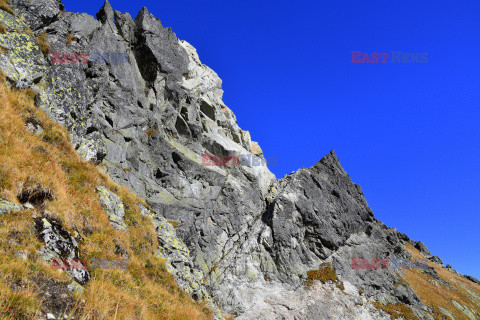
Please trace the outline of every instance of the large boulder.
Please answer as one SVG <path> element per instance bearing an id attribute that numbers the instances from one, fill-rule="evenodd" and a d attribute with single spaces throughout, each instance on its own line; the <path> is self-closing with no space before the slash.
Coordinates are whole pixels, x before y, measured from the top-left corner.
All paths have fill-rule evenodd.
<path id="1" fill-rule="evenodd" d="M 11 212 L 14 212 L 23 210 L 24 208 L 23 206 L 10 202 L 0 198 L 0 214 Z"/>

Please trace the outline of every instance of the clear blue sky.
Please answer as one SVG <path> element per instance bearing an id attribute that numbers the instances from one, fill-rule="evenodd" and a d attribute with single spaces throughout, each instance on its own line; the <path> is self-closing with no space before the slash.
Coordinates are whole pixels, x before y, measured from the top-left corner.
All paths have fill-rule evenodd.
<path id="1" fill-rule="evenodd" d="M 430 250 L 459 271 L 480 278 L 480 124 L 480 1 L 288 1 L 280 0 L 253 1 L 143 0 L 135 1 L 111 0 L 113 8 L 122 12 L 129 11 L 134 18 L 141 7 L 145 6 L 167 26 L 171 26 L 179 38 L 186 40 L 196 47 L 203 62 L 216 71 L 224 81 L 224 101 L 235 113 L 241 127 L 251 132 L 253 139 L 258 141 L 267 156 L 278 156 L 278 165 L 270 169 L 279 177 L 303 167 L 310 167 L 331 150 L 335 149 L 344 167 L 355 183 L 362 185 L 365 195 L 377 218 L 407 234 L 413 239 L 424 241 Z M 428 63 L 419 64 L 351 64 L 351 51 L 428 53 Z M 102 0 L 80 1 L 64 0 L 67 11 L 95 14 L 103 4 Z"/>

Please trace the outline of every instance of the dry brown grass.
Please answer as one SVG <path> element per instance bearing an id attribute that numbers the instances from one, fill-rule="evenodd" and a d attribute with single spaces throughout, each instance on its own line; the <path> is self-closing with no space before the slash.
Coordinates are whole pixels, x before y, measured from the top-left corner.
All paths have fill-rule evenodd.
<path id="1" fill-rule="evenodd" d="M 71 44 L 73 40 L 72 38 L 72 34 L 70 33 L 69 33 L 66 38 L 66 44 L 69 45 Z"/>
<path id="2" fill-rule="evenodd" d="M 145 133 L 146 133 L 148 137 L 150 137 L 154 134 L 159 132 L 158 130 L 158 126 L 156 122 L 153 127 L 145 131 Z"/>
<path id="3" fill-rule="evenodd" d="M 322 263 L 319 270 L 312 270 L 307 272 L 307 276 L 310 281 L 318 280 L 324 283 L 329 280 L 333 282 L 337 282 L 338 278 L 335 272 L 332 268 L 330 263 Z"/>
<path id="4" fill-rule="evenodd" d="M 464 313 L 455 307 L 451 301 L 454 300 L 462 305 L 466 306 L 474 313 L 480 313 L 480 300 L 476 300 L 464 289 L 466 288 L 475 294 L 480 298 L 480 286 L 441 267 L 431 262 L 426 263 L 435 269 L 439 276 L 450 284 L 451 288 L 445 286 L 438 282 L 438 286 L 433 282 L 435 279 L 418 269 L 404 270 L 405 280 L 413 289 L 423 302 L 434 310 L 434 314 L 440 319 L 439 314 L 438 307 L 445 309 L 451 313 L 457 320 L 468 319 Z M 412 253 L 414 258 L 419 259 L 424 259 L 422 254 L 410 244 L 406 244 L 405 248 Z"/>
<path id="5" fill-rule="evenodd" d="M 70 137 L 64 128 L 50 120 L 47 115 L 33 105 L 34 91 L 15 91 L 7 87 L 4 76 L 0 75 L 0 182 L 0 197 L 14 202 L 25 201 L 20 195 L 25 195 L 29 199 L 42 190 L 48 190 L 49 197 L 41 197 L 42 207 L 68 231 L 73 234 L 77 229 L 83 239 L 79 244 L 81 258 L 101 257 L 107 259 L 119 259 L 123 256 L 117 253 L 119 249 L 130 258 L 128 269 L 107 270 L 95 269 L 90 271 L 92 279 L 85 287 L 85 292 L 74 298 L 84 302 L 81 319 L 196 319 L 212 319 L 211 313 L 203 304 L 192 301 L 188 295 L 176 286 L 173 276 L 167 272 L 164 261 L 156 257 L 158 244 L 152 220 L 140 214 L 137 204 L 143 202 L 126 188 L 115 184 L 92 164 L 82 160 L 69 143 Z M 70 281 L 64 272 L 42 262 L 36 253 L 43 245 L 35 236 L 32 216 L 35 210 L 0 215 L 0 253 L 4 261 L 0 265 L 0 319 L 14 318 L 12 308 L 25 319 L 33 319 L 42 301 L 34 282 L 39 276 L 58 281 Z M 115 231 L 110 225 L 108 217 L 101 208 L 95 189 L 98 185 L 103 185 L 120 196 L 125 205 L 125 221 L 128 227 L 126 232 Z M 26 130 L 25 122 L 33 117 L 45 129 L 42 134 L 36 135 Z M 18 252 L 26 253 L 26 259 L 17 258 Z"/>
<path id="6" fill-rule="evenodd" d="M 0 317 L 2 320 L 25 319 L 34 319 L 34 316 L 37 312 L 39 305 L 38 299 L 35 294 L 34 290 L 30 288 L 26 288 L 16 291 L 12 291 L 8 284 L 4 281 L 0 280 Z"/>
<path id="7" fill-rule="evenodd" d="M 183 224 L 177 221 L 169 220 L 167 221 L 175 228 L 177 228 L 181 226 Z"/>
<path id="8" fill-rule="evenodd" d="M 69 33 L 66 37 L 66 44 L 69 45 L 73 42 L 75 41 L 76 42 L 79 40 L 75 37 L 71 35 L 73 34 Z"/>
<path id="9" fill-rule="evenodd" d="M 330 263 L 322 263 L 319 270 L 311 270 L 307 272 L 307 276 L 308 280 L 305 283 L 306 286 L 310 286 L 316 281 L 320 281 L 323 283 L 330 281 L 337 284 L 337 286 L 340 290 L 344 290 L 344 284 L 338 278 Z"/>
<path id="10" fill-rule="evenodd" d="M 374 307 L 385 312 L 390 315 L 392 319 L 397 319 L 401 318 L 409 320 L 418 320 L 418 317 L 415 316 L 412 309 L 406 305 L 401 303 L 384 305 L 377 302 L 373 302 Z"/>
<path id="11" fill-rule="evenodd" d="M 3 54 L 8 53 L 9 50 L 1 46 L 0 47 L 0 55 Z"/>
<path id="12" fill-rule="evenodd" d="M 14 11 L 12 9 L 9 5 L 9 0 L 0 0 L 0 9 L 1 9 L 13 15 L 15 15 Z"/>
<path id="13" fill-rule="evenodd" d="M 25 212 L 10 213 L 2 215 L 0 221 L 0 255 L 1 259 L 0 264 L 0 319 L 28 319 L 33 317 L 38 309 L 40 303 L 31 279 L 33 279 L 41 276 L 63 281 L 67 280 L 64 274 L 58 272 L 42 263 L 37 261 L 36 251 L 42 248 L 40 242 L 36 240 L 34 225 L 32 218 L 32 212 L 24 211 Z M 27 259 L 17 258 L 20 253 L 27 255 Z"/>
<path id="14" fill-rule="evenodd" d="M 42 33 L 40 36 L 36 37 L 36 39 L 42 52 L 45 55 L 43 56 L 48 56 L 48 53 L 49 55 L 51 49 L 48 43 L 47 44 L 46 35 L 47 35 L 46 33 Z"/>

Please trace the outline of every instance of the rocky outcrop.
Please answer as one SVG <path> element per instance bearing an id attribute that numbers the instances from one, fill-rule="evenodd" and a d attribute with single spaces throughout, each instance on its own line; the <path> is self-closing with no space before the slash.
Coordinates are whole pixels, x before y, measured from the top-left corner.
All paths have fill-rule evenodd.
<path id="1" fill-rule="evenodd" d="M 141 214 L 152 219 L 155 227 L 158 240 L 160 245 L 159 250 L 159 254 L 166 262 L 167 270 L 174 275 L 178 285 L 192 296 L 196 300 L 201 299 L 205 301 L 213 312 L 216 319 L 223 319 L 220 309 L 214 303 L 202 280 L 202 274 L 196 268 L 190 257 L 189 249 L 185 245 L 177 236 L 173 226 L 163 217 L 147 209 L 143 205 L 139 204 Z"/>
<path id="2" fill-rule="evenodd" d="M 35 2 L 27 0 L 10 0 L 9 4 L 15 11 L 19 16 L 23 17 L 32 30 L 36 30 L 46 25 L 55 21 L 59 16 L 63 7 L 59 0 L 49 0 L 35 1 Z"/>
<path id="3" fill-rule="evenodd" d="M 66 271 L 78 284 L 83 285 L 90 279 L 90 275 L 85 266 L 81 265 L 77 241 L 55 221 L 43 217 L 39 217 L 35 219 L 36 225 L 37 236 L 45 243 L 45 247 L 38 254 L 48 263 L 54 267 L 55 262 L 54 259 L 57 258 L 68 264 Z M 73 286 L 77 287 L 74 282 Z"/>
<path id="4" fill-rule="evenodd" d="M 330 283 L 326 284 L 316 283 L 311 287 L 299 287 L 288 290 L 280 286 L 270 285 L 260 286 L 250 289 L 251 294 L 249 303 L 250 307 L 237 319 L 241 320 L 260 319 L 324 319 L 367 320 L 388 320 L 390 317 L 375 309 L 366 297 L 358 293 L 357 288 L 349 283 L 344 281 L 344 290 L 339 289 L 335 285 Z"/>
<path id="5" fill-rule="evenodd" d="M 416 241 L 410 240 L 410 243 L 417 249 L 421 252 L 424 257 L 433 262 L 443 267 L 445 265 L 444 264 L 440 257 L 436 256 L 433 256 L 426 246 L 422 241 Z"/>
<path id="6" fill-rule="evenodd" d="M 0 19 L 8 31 L 15 31 L 0 35 L 0 46 L 4 52 L 0 55 L 0 67 L 4 73 L 18 88 L 25 89 L 40 81 L 44 75 L 46 68 L 46 63 L 43 55 L 37 43 L 33 34 L 27 32 L 28 26 L 20 19 L 4 11 L 0 10 Z"/>
<path id="7" fill-rule="evenodd" d="M 213 289 L 221 294 L 216 295 L 221 305 L 228 306 L 228 311 L 248 317 L 254 318 L 252 311 L 265 310 L 265 304 L 272 300 L 250 299 L 252 295 L 259 295 L 258 288 L 275 288 L 272 292 L 300 292 L 308 270 L 318 269 L 319 264 L 325 261 L 331 262 L 340 278 L 347 281 L 358 290 L 362 289 L 367 296 L 384 303 L 404 303 L 422 309 L 423 305 L 410 287 L 398 280 L 398 270 L 390 268 L 383 270 L 353 270 L 351 257 L 361 257 L 369 259 L 380 259 L 405 258 L 409 255 L 404 251 L 401 236 L 394 229 L 386 229 L 374 217 L 364 198 L 360 187 L 352 183 L 333 151 L 313 167 L 308 169 L 302 169 L 274 183 L 267 198 L 268 205 L 261 215 L 231 239 L 226 248 L 227 254 L 215 265 L 216 269 L 206 277 Z M 309 317 L 299 319 L 322 319 L 321 308 L 310 309 Z M 268 298 L 272 294 L 267 290 Z"/>
<path id="8" fill-rule="evenodd" d="M 101 206 L 109 217 L 110 223 L 115 229 L 120 230 L 126 230 L 126 225 L 124 219 L 125 213 L 124 206 L 121 200 L 117 195 L 110 191 L 104 186 L 99 186 L 96 190 L 98 194 Z"/>
<path id="9" fill-rule="evenodd" d="M 463 275 L 465 278 L 475 283 L 480 285 L 480 280 L 472 276 L 467 275 Z"/>
<path id="10" fill-rule="evenodd" d="M 24 209 L 23 206 L 7 201 L 0 198 L 0 214 L 11 212 L 20 211 Z"/>
<path id="11" fill-rule="evenodd" d="M 160 245 L 159 252 L 180 286 L 196 299 L 206 299 L 217 317 L 221 317 L 216 305 L 241 319 L 330 319 L 384 319 L 386 315 L 370 306 L 371 301 L 408 305 L 419 318 L 432 319 L 426 307 L 396 269 L 357 270 L 352 268 L 352 257 L 361 257 L 369 260 L 410 258 L 411 254 L 403 246 L 410 241 L 430 260 L 441 263 L 422 243 L 413 242 L 405 235 L 376 220 L 364 197 L 361 187 L 352 182 L 333 151 L 310 168 L 303 168 L 277 181 L 263 161 L 222 166 L 206 166 L 201 155 L 210 154 L 220 157 L 263 156 L 262 148 L 246 132 L 238 127 L 234 113 L 223 102 L 222 82 L 215 72 L 201 63 L 195 48 L 179 38 L 143 7 L 134 20 L 128 13 L 115 12 L 107 1 L 95 18 L 88 15 L 65 12 L 61 4 L 54 0 L 11 0 L 15 12 L 27 22 L 36 35 L 46 32 L 52 53 L 45 59 L 29 33 L 19 18 L 1 11 L 0 20 L 11 32 L 0 36 L 8 53 L 0 57 L 0 67 L 14 86 L 37 90 L 36 105 L 69 130 L 74 147 L 85 159 L 101 165 L 117 183 L 124 184 L 147 202 L 152 210 L 142 209 L 143 214 L 153 219 Z M 40 231 L 50 253 L 70 259 L 77 256 L 74 240 L 42 220 Z M 118 197 L 102 186 L 96 190 L 113 226 L 120 231 L 125 229 L 123 205 Z M 305 286 L 308 271 L 315 270 L 324 262 L 330 263 L 345 288 L 328 283 Z M 87 274 L 73 275 L 79 282 L 86 281 Z M 66 243 L 66 249 L 58 249 L 58 243 Z M 175 221 L 178 226 L 174 229 L 167 219 Z M 435 270 L 425 270 L 434 278 Z"/>

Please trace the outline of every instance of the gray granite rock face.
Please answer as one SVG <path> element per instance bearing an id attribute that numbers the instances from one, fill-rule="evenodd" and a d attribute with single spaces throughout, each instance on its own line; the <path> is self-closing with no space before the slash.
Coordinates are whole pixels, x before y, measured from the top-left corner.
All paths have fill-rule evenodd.
<path id="1" fill-rule="evenodd" d="M 100 186 L 96 188 L 97 195 L 98 193 L 100 203 L 105 212 L 109 217 L 110 223 L 115 229 L 120 230 L 126 230 L 126 225 L 124 221 L 125 212 L 124 205 L 121 200 L 117 195 L 110 191 L 104 186 Z"/>
<path id="2" fill-rule="evenodd" d="M 7 201 L 0 198 L 0 214 L 11 212 L 20 211 L 24 209 L 23 206 Z"/>
<path id="3" fill-rule="evenodd" d="M 202 281 L 202 274 L 196 268 L 190 257 L 189 249 L 185 245 L 177 236 L 174 227 L 163 217 L 147 209 L 143 205 L 139 204 L 141 210 L 141 214 L 152 219 L 155 227 L 159 244 L 159 255 L 165 259 L 167 270 L 173 274 L 179 287 L 183 289 L 196 300 L 203 299 L 213 312 L 215 319 L 223 319 L 220 309 L 214 303 L 210 295 Z"/>
<path id="4" fill-rule="evenodd" d="M 326 284 L 316 283 L 310 287 L 300 287 L 295 290 L 287 290 L 282 286 L 269 283 L 255 288 L 251 287 L 247 289 L 251 295 L 248 301 L 250 307 L 240 316 L 236 319 L 242 320 L 259 319 L 259 320 L 282 319 L 298 319 L 361 320 L 387 320 L 391 318 L 373 307 L 365 296 L 359 294 L 356 287 L 347 282 L 344 282 L 345 289 L 341 290 L 333 284 Z"/>
<path id="5" fill-rule="evenodd" d="M 59 15 L 63 6 L 59 0 L 42 0 L 38 1 L 22 0 L 10 0 L 9 5 L 14 9 L 16 13 L 23 17 L 31 28 L 35 30 L 42 27 L 47 24 L 51 23 L 60 17 Z"/>
<path id="6" fill-rule="evenodd" d="M 422 241 L 416 241 L 410 240 L 409 242 L 425 256 L 425 258 L 426 258 L 431 261 L 442 267 L 444 267 L 444 264 L 440 257 L 436 256 L 433 256 L 426 246 Z"/>
<path id="7" fill-rule="evenodd" d="M 130 14 L 115 11 L 107 1 L 95 18 L 85 14 L 68 13 L 57 0 L 11 0 L 13 9 L 24 18 L 37 35 L 46 31 L 51 51 L 49 57 L 24 68 L 27 80 L 20 83 L 18 73 L 10 72 L 8 64 L 0 62 L 0 66 L 11 82 L 37 91 L 36 105 L 69 130 L 74 147 L 87 160 L 105 165 L 109 174 L 118 184 L 124 184 L 151 206 L 154 212 L 145 211 L 154 221 L 161 246 L 160 251 L 179 284 L 195 298 L 210 297 L 223 310 L 243 319 L 385 319 L 384 315 L 368 306 L 367 300 L 409 304 L 420 318 L 429 319 L 423 305 L 410 287 L 399 280 L 398 270 L 392 268 L 368 270 L 352 269 L 352 258 L 377 259 L 410 258 L 403 246 L 409 237 L 376 220 L 363 195 L 361 187 L 351 181 L 333 151 L 311 168 L 303 168 L 277 181 L 262 161 L 221 166 L 205 165 L 204 153 L 220 157 L 262 156 L 261 148 L 246 131 L 239 128 L 234 114 L 223 102 L 222 81 L 215 72 L 203 64 L 192 46 L 179 38 L 143 7 L 134 19 Z M 317 269 L 322 262 L 330 262 L 341 280 L 345 282 L 348 295 L 328 285 L 317 284 L 312 288 L 304 288 L 307 271 Z M 114 225 L 121 230 L 124 226 L 120 200 L 109 194 L 102 201 Z M 19 60 L 32 61 L 32 53 L 10 49 L 9 54 L 16 54 Z M 1 12 L 0 21 L 4 23 L 21 23 Z M 179 226 L 174 230 L 166 219 L 176 221 Z M 426 254 L 428 250 L 419 244 L 419 248 Z M 363 290 L 364 297 L 354 293 Z M 10 41 L 6 35 L 0 41 Z M 25 43 L 35 43 L 25 37 Z"/>
<path id="8" fill-rule="evenodd" d="M 26 89 L 39 82 L 42 78 L 47 68 L 47 64 L 41 51 L 33 35 L 27 32 L 28 26 L 20 19 L 0 9 L 0 19 L 3 25 L 9 32 L 0 35 L 0 45 L 3 51 L 0 55 L 0 67 L 6 76 L 17 88 Z"/>

